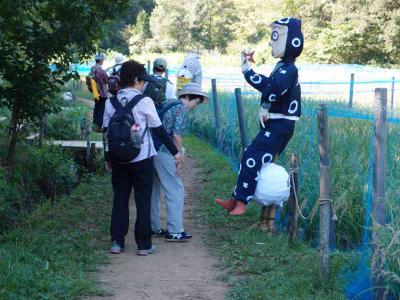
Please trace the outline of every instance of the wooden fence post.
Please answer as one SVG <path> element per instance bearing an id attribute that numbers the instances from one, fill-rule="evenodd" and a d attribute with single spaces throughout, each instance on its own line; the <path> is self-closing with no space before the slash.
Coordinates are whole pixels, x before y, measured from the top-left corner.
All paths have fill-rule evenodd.
<path id="1" fill-rule="evenodd" d="M 290 179 L 291 185 L 289 203 L 289 213 L 290 217 L 288 225 L 289 242 L 289 246 L 294 244 L 297 240 L 297 236 L 298 232 L 297 227 L 298 216 L 297 211 L 297 203 L 299 195 L 298 176 L 298 158 L 296 154 L 292 154 L 291 158 L 290 171 Z"/>
<path id="2" fill-rule="evenodd" d="M 354 86 L 354 73 L 351 73 L 350 82 L 349 100 L 348 104 L 348 108 L 352 108 L 353 106 L 353 102 Z"/>
<path id="3" fill-rule="evenodd" d="M 247 130 L 245 126 L 244 114 L 243 101 L 242 97 L 241 90 L 240 88 L 235 88 L 235 94 L 237 105 L 238 116 L 239 126 L 241 137 L 242 146 L 243 152 L 246 147 L 247 147 L 248 143 L 248 139 Z"/>
<path id="4" fill-rule="evenodd" d="M 216 79 L 213 79 L 211 80 L 212 88 L 213 101 L 214 109 L 215 124 L 216 134 L 217 146 L 220 150 L 221 148 L 221 132 L 220 113 L 218 101 L 218 94 L 217 90 Z"/>
<path id="5" fill-rule="evenodd" d="M 377 88 L 375 91 L 375 102 L 374 125 L 374 153 L 373 176 L 373 225 L 372 238 L 374 257 L 372 264 L 373 292 L 373 300 L 384 299 L 384 291 L 380 268 L 382 267 L 383 260 L 383 256 L 378 247 L 378 234 L 376 230 L 376 226 L 384 226 L 385 222 L 385 199 L 386 161 L 387 117 L 387 88 Z"/>
<path id="6" fill-rule="evenodd" d="M 47 121 L 48 118 L 46 113 L 45 113 L 42 118 L 40 125 L 39 132 L 39 145 L 40 147 L 43 146 L 46 133 Z"/>
<path id="7" fill-rule="evenodd" d="M 150 60 L 148 60 L 147 63 L 147 73 L 150 74 Z"/>
<path id="8" fill-rule="evenodd" d="M 393 110 L 394 106 L 394 99 L 395 83 L 395 77 L 392 77 L 391 93 L 391 110 Z"/>
<path id="9" fill-rule="evenodd" d="M 328 121 L 326 104 L 320 104 L 318 111 L 318 127 L 319 131 L 318 138 L 320 161 L 320 199 L 318 200 L 320 203 L 320 213 L 319 228 L 320 246 L 321 272 L 323 283 L 327 283 L 329 272 L 329 243 L 332 223 L 331 198 L 331 184 L 330 171 L 329 148 Z"/>
<path id="10" fill-rule="evenodd" d="M 88 122 L 85 122 L 85 132 L 86 148 L 86 152 L 85 159 L 87 164 L 89 163 L 90 157 L 90 147 L 91 149 L 90 140 L 90 126 Z"/>

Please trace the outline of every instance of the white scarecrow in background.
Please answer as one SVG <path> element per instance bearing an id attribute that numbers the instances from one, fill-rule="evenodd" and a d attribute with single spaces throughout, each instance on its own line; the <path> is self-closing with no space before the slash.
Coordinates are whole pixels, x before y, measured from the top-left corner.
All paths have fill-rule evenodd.
<path id="1" fill-rule="evenodd" d="M 293 18 L 284 18 L 271 23 L 271 38 L 269 44 L 272 49 L 272 57 L 280 59 L 269 77 L 257 73 L 250 67 L 251 53 L 242 53 L 241 57 L 242 63 L 242 71 L 247 82 L 261 93 L 260 110 L 259 108 L 260 131 L 252 142 L 245 150 L 240 165 L 237 183 L 230 199 L 224 201 L 220 199 L 214 199 L 218 204 L 229 211 L 231 215 L 242 215 L 246 210 L 246 206 L 249 201 L 257 197 L 256 189 L 262 167 L 270 163 L 282 152 L 293 135 L 295 124 L 301 114 L 301 92 L 298 80 L 298 70 L 294 63 L 296 58 L 301 54 L 303 47 L 303 36 L 301 30 L 301 20 Z M 275 213 L 275 207 L 271 206 L 269 216 L 272 226 Z"/>
<path id="2" fill-rule="evenodd" d="M 201 88 L 202 80 L 202 69 L 200 61 L 200 56 L 193 52 L 189 52 L 186 56 L 180 68 L 177 73 L 177 90 L 181 90 L 184 85 L 188 83 L 198 83 Z"/>

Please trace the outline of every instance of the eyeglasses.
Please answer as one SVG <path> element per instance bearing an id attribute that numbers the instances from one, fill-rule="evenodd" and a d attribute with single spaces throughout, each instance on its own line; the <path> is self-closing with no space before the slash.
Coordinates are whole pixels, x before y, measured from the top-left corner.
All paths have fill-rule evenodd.
<path id="1" fill-rule="evenodd" d="M 194 96 L 189 96 L 189 101 L 196 101 L 197 104 L 199 104 L 203 102 L 203 98 L 199 96 L 193 97 Z"/>

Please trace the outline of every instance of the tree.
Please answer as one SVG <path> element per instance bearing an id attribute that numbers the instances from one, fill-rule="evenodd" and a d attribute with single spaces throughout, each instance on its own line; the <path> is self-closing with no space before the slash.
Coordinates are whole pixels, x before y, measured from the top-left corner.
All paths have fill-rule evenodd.
<path id="1" fill-rule="evenodd" d="M 129 50 L 129 36 L 127 39 L 126 35 L 130 28 L 136 24 L 139 13 L 144 10 L 149 16 L 155 5 L 154 0 L 129 0 L 129 5 L 128 9 L 122 10 L 119 17 L 106 23 L 105 24 L 105 33 L 103 38 L 99 46 L 104 49 L 113 49 L 122 53 L 128 54 Z"/>
<path id="2" fill-rule="evenodd" d="M 146 50 L 146 47 L 150 38 L 151 38 L 151 34 L 148 14 L 143 10 L 138 14 L 136 24 L 133 26 L 127 26 L 123 34 L 124 38 L 128 41 L 129 51 L 131 53 L 139 53 Z"/>
<path id="3" fill-rule="evenodd" d="M 201 47 L 210 51 L 211 50 L 217 49 L 224 52 L 228 44 L 234 38 L 233 30 L 233 26 L 238 20 L 235 14 L 234 2 L 227 0 L 197 0 L 193 6 L 191 14 L 193 17 L 193 23 L 191 26 L 191 34 L 192 42 L 197 42 Z"/>
<path id="4" fill-rule="evenodd" d="M 52 99 L 59 90 L 59 86 L 77 75 L 68 71 L 74 56 L 80 58 L 86 58 L 95 51 L 96 43 L 101 36 L 103 21 L 117 16 L 118 12 L 126 8 L 128 0 L 80 1 L 76 0 L 41 1 L 3 0 L 0 3 L 0 66 L 0 105 L 5 106 L 11 111 L 10 132 L 10 138 L 7 157 L 7 163 L 10 175 L 14 173 L 16 144 L 20 136 L 21 126 L 24 122 L 36 122 L 46 113 L 57 111 L 57 106 Z M 54 64 L 56 70 L 50 71 L 49 64 Z"/>
<path id="5" fill-rule="evenodd" d="M 189 0 L 183 0 L 179 1 L 173 0 L 157 0 L 156 5 L 150 16 L 150 27 L 153 38 L 152 41 L 152 48 L 156 50 L 166 50 L 168 51 L 187 50 L 192 48 L 191 41 L 192 41 L 189 30 L 192 22 L 191 19 L 190 9 L 193 4 L 193 2 Z"/>
<path id="6" fill-rule="evenodd" d="M 305 53 L 312 61 L 334 63 L 349 63 L 383 65 L 396 64 L 400 58 L 400 2 L 391 0 L 347 0 L 329 1 L 325 3 L 309 0 L 303 1 L 297 0 L 300 4 L 300 9 L 306 34 L 309 38 L 308 45 L 305 49 Z"/>

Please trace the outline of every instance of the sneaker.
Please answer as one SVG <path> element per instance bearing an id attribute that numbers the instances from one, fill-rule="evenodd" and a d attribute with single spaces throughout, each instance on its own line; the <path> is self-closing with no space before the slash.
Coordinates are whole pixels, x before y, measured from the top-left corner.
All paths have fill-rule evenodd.
<path id="1" fill-rule="evenodd" d="M 164 237 L 166 233 L 164 229 L 161 228 L 157 230 L 153 230 L 152 228 L 151 234 L 152 236 L 157 237 Z"/>
<path id="2" fill-rule="evenodd" d="M 113 241 L 110 249 L 110 253 L 115 254 L 119 254 L 121 253 L 123 248 L 120 244 L 115 241 Z"/>
<path id="3" fill-rule="evenodd" d="M 174 242 L 185 242 L 192 238 L 192 235 L 183 231 L 184 232 L 178 233 L 169 233 L 167 232 L 165 236 L 165 241 Z"/>
<path id="4" fill-rule="evenodd" d="M 156 252 L 156 248 L 153 244 L 150 249 L 144 250 L 137 250 L 136 254 L 140 256 L 146 256 L 150 254 L 152 254 Z"/>

